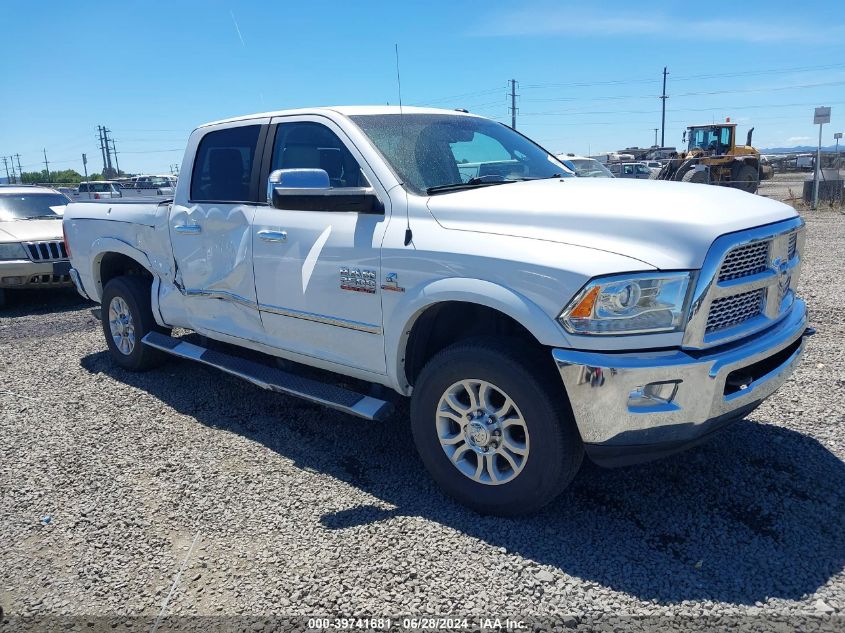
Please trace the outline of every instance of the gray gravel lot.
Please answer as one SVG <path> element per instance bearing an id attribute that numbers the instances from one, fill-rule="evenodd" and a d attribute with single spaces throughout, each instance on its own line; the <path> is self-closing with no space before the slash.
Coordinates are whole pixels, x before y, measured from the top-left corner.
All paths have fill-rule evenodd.
<path id="1" fill-rule="evenodd" d="M 523 614 L 818 615 L 834 627 L 844 624 L 845 606 L 845 334 L 845 215 L 830 212 L 808 215 L 808 247 L 800 290 L 812 308 L 812 323 L 818 330 L 794 379 L 746 420 L 731 426 L 706 445 L 656 463 L 611 471 L 586 464 L 567 493 L 536 517 L 511 520 L 478 517 L 444 498 L 430 481 L 414 451 L 405 408 L 386 424 L 366 422 L 258 389 L 206 367 L 176 360 L 148 374 L 130 374 L 110 364 L 98 324 L 74 293 L 30 295 L 0 313 L 0 607 L 9 615 L 56 614 L 158 615 L 183 561 L 188 560 L 166 607 L 166 614 Z"/>

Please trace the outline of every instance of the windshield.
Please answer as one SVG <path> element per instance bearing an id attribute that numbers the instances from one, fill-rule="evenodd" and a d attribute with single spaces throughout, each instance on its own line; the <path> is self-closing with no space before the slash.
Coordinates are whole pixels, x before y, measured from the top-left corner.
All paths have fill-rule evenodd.
<path id="1" fill-rule="evenodd" d="M 559 161 L 540 147 L 506 126 L 485 118 L 443 114 L 388 114 L 384 115 L 358 115 L 350 117 L 371 140 L 410 191 L 423 196 L 429 189 L 464 183 L 487 184 L 570 175 Z"/>
<path id="2" fill-rule="evenodd" d="M 731 136 L 731 126 L 715 126 L 689 129 L 688 150 L 698 148 L 703 150 L 724 153 L 730 148 Z"/>
<path id="3" fill-rule="evenodd" d="M 578 177 L 614 177 L 610 171 L 599 162 L 593 159 L 570 159 L 568 162 L 572 164 Z"/>
<path id="4" fill-rule="evenodd" d="M 32 194 L 0 194 L 0 221 L 34 218 L 61 218 L 60 214 L 56 213 L 53 209 L 65 207 L 69 202 L 69 198 L 61 194 L 40 194 L 34 193 Z"/>

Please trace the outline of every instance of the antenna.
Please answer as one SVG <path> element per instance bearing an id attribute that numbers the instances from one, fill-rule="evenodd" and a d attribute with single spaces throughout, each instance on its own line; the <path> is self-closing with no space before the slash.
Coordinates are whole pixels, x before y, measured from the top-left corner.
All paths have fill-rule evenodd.
<path id="1" fill-rule="evenodd" d="M 400 119 L 400 150 L 401 152 L 402 143 L 405 139 L 405 132 L 403 108 L 401 90 L 401 81 L 399 59 L 398 43 L 395 43 L 395 49 L 396 71 L 399 105 Z M 406 227 L 404 241 L 404 245 L 407 246 L 411 243 L 413 236 L 410 226 L 409 213 L 409 202 L 407 190 L 403 187 L 405 189 L 406 205 Z"/>

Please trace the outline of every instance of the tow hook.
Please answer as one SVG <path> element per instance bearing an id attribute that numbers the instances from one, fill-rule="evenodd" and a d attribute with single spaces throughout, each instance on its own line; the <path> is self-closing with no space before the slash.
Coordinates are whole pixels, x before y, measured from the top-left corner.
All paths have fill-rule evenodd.
<path id="1" fill-rule="evenodd" d="M 811 327 L 807 327 L 804 332 L 802 336 L 805 337 L 809 337 L 815 335 L 817 331 L 815 328 Z"/>

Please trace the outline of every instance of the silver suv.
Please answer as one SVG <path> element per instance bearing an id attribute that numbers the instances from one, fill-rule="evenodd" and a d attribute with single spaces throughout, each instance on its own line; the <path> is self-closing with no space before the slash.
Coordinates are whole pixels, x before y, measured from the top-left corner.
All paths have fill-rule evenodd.
<path id="1" fill-rule="evenodd" d="M 68 286 L 72 285 L 69 273 L 70 266 L 62 235 L 62 216 L 65 207 L 70 201 L 67 196 L 51 188 L 31 186 L 1 186 L 0 191 L 0 306 L 4 303 L 7 290 Z"/>

